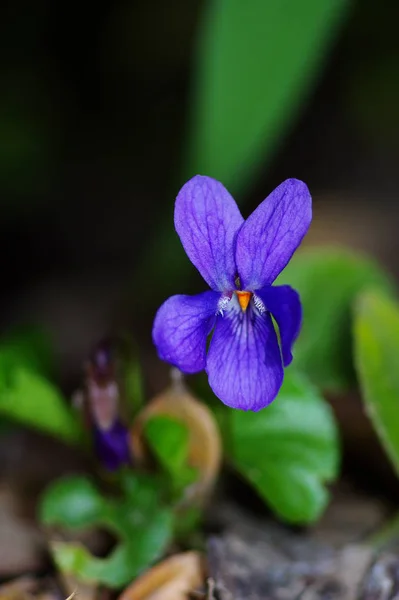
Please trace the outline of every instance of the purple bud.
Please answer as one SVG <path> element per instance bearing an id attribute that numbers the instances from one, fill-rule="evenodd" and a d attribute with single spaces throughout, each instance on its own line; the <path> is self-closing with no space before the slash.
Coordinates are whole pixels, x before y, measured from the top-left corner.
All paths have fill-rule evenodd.
<path id="1" fill-rule="evenodd" d="M 96 427 L 93 428 L 93 434 L 95 453 L 102 465 L 109 471 L 116 471 L 120 466 L 131 464 L 131 456 L 129 444 L 129 431 L 119 420 L 114 423 L 110 429 L 106 430 L 102 430 Z"/>
<path id="2" fill-rule="evenodd" d="M 117 375 L 117 348 L 114 342 L 106 339 L 97 344 L 90 356 L 86 368 L 85 394 L 88 419 L 92 433 L 95 453 L 103 466 L 109 470 L 115 470 L 122 465 L 131 463 L 131 454 L 129 446 L 129 437 L 128 430 L 121 418 L 121 389 L 119 379 Z"/>

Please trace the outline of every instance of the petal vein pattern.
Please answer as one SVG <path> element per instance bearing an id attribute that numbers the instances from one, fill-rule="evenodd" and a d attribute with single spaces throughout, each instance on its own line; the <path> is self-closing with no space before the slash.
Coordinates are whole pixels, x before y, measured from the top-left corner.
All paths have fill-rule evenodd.
<path id="1" fill-rule="evenodd" d="M 196 176 L 184 185 L 177 196 L 175 208 L 175 227 L 184 248 L 189 258 L 212 289 L 223 291 L 234 289 L 234 281 L 236 272 L 235 257 L 235 242 L 237 233 L 243 222 L 240 212 L 233 198 L 220 182 L 207 177 Z"/>
<path id="2" fill-rule="evenodd" d="M 308 230 L 312 218 L 311 203 L 311 197 L 307 187 L 303 182 L 293 179 L 284 182 L 271 193 L 247 219 L 237 235 L 236 246 L 236 258 L 237 268 L 243 288 L 253 291 L 271 284 L 287 264 Z"/>
<path id="3" fill-rule="evenodd" d="M 249 306 L 246 312 L 241 311 L 237 301 L 233 298 L 223 318 L 218 317 L 208 353 L 206 368 L 209 378 L 210 385 L 214 392 L 226 405 L 245 410 L 259 410 L 270 404 L 279 391 L 283 378 L 283 371 L 281 355 L 275 331 L 270 315 L 266 313 L 261 315 L 254 306 Z"/>
<path id="4" fill-rule="evenodd" d="M 179 295 L 171 297 L 160 307 L 155 318 L 153 329 L 153 340 L 157 348 L 160 358 L 169 362 L 185 372 L 192 373 L 204 370 L 206 362 L 206 345 L 207 337 L 214 325 L 220 294 L 211 290 L 195 296 Z"/>

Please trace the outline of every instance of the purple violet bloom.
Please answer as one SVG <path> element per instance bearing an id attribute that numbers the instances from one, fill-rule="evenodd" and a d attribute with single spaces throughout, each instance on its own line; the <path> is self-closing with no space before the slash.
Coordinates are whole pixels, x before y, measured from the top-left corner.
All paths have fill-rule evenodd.
<path id="1" fill-rule="evenodd" d="M 224 404 L 237 409 L 257 411 L 269 405 L 278 393 L 283 381 L 283 366 L 288 366 L 292 360 L 292 346 L 300 331 L 302 311 L 298 293 L 288 285 L 272 287 L 272 283 L 287 264 L 308 230 L 311 220 L 311 197 L 307 186 L 299 180 L 288 179 L 276 188 L 245 221 L 232 197 L 221 183 L 209 177 L 196 175 L 183 186 L 176 199 L 174 219 L 176 231 L 189 258 L 212 289 L 194 296 L 177 295 L 170 298 L 158 309 L 153 328 L 153 339 L 160 358 L 174 365 L 187 374 L 206 370 L 212 390 Z M 279 332 L 279 342 L 271 317 L 276 321 Z M 207 352 L 207 338 L 213 329 L 213 334 Z"/>

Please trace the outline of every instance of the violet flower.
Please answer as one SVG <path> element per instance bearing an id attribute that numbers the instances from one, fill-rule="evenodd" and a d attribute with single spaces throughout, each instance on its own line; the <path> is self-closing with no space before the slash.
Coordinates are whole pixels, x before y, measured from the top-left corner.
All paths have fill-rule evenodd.
<path id="1" fill-rule="evenodd" d="M 283 380 L 283 368 L 292 362 L 292 346 L 300 331 L 302 312 L 299 294 L 288 285 L 272 287 L 272 283 L 287 264 L 308 230 L 311 220 L 311 197 L 307 186 L 299 180 L 289 179 L 276 188 L 245 221 L 232 197 L 222 184 L 209 177 L 195 176 L 183 186 L 176 199 L 174 220 L 177 233 L 189 258 L 212 289 L 194 296 L 177 295 L 170 298 L 158 309 L 153 328 L 153 339 L 161 359 L 173 364 L 185 373 L 194 373 L 206 369 L 212 391 L 228 406 L 239 409 L 257 411 L 269 405 L 277 395 Z M 276 321 L 279 332 L 279 341 L 271 317 Z M 213 333 L 207 353 L 207 338 L 213 329 Z"/>

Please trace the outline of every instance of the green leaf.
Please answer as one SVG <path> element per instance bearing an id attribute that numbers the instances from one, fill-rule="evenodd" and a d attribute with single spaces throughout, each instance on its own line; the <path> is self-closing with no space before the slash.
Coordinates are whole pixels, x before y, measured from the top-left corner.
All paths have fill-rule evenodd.
<path id="1" fill-rule="evenodd" d="M 126 547 L 119 546 L 108 558 L 99 558 L 94 556 L 82 545 L 78 543 L 74 543 L 56 542 L 51 545 L 51 549 L 54 561 L 60 571 L 67 575 L 71 575 L 79 581 L 91 584 L 103 584 L 111 588 L 118 588 L 131 581 L 133 571 L 129 567 L 129 557 Z"/>
<path id="2" fill-rule="evenodd" d="M 339 458 L 339 445 L 336 425 L 330 407 L 307 380 L 292 370 L 287 370 L 280 394 L 273 404 L 258 413 L 235 411 L 230 412 L 229 442 L 228 451 L 229 457 L 235 467 L 256 489 L 260 495 L 282 519 L 292 523 L 310 523 L 316 520 L 325 508 L 328 498 L 325 483 L 332 481 L 337 475 Z"/>
<path id="3" fill-rule="evenodd" d="M 149 566 L 161 557 L 170 541 L 172 530 L 172 517 L 169 511 L 164 510 L 156 512 L 151 521 L 147 523 L 145 528 L 139 527 L 131 532 L 132 537 L 131 541 L 120 544 L 105 558 L 99 558 L 92 555 L 85 547 L 77 543 L 57 543 L 52 546 L 53 557 L 58 567 L 63 573 L 72 575 L 85 583 L 103 584 L 113 588 L 120 588 L 130 582 Z"/>
<path id="4" fill-rule="evenodd" d="M 247 2 L 240 0 L 208 0 L 199 31 L 198 62 L 193 89 L 191 126 L 185 173 L 190 176 L 200 173 L 216 177 L 233 190 L 242 189 L 252 180 L 255 170 L 264 165 L 298 115 L 301 106 L 314 86 L 317 74 L 350 6 L 349 0 L 288 0 L 273 2 L 254 0 Z"/>
<path id="5" fill-rule="evenodd" d="M 338 249 L 323 249 L 319 248 L 296 254 L 276 282 L 277 285 L 288 284 L 300 292 L 304 314 L 302 331 L 294 347 L 294 368 L 307 374 L 313 382 L 324 389 L 338 391 L 355 385 L 355 374 L 353 366 L 351 330 L 352 308 L 355 297 L 363 290 L 371 286 L 392 294 L 394 286 L 391 279 L 371 260 L 358 256 L 350 251 Z"/>
<path id="6" fill-rule="evenodd" d="M 362 293 L 356 304 L 354 324 L 355 360 L 361 388 L 367 412 L 384 447 L 398 475 L 399 475 L 399 371 L 398 366 L 399 344 L 399 304 L 387 297 L 376 291 Z"/>
<path id="7" fill-rule="evenodd" d="M 182 468 L 186 461 L 188 453 L 189 433 L 188 429 L 185 424 L 170 417 L 161 415 L 149 418 L 145 424 L 144 429 L 144 435 L 151 449 L 162 466 L 168 471 L 172 473 L 176 473 Z"/>
<path id="8" fill-rule="evenodd" d="M 169 416 L 161 415 L 156 415 L 147 420 L 144 427 L 144 434 L 148 444 L 162 468 L 165 470 L 169 477 L 170 491 L 172 497 L 179 497 L 189 485 L 196 481 L 198 477 L 198 470 L 188 465 L 187 463 L 189 447 L 189 430 L 185 424 Z"/>
<path id="9" fill-rule="evenodd" d="M 82 433 L 80 424 L 64 398 L 57 388 L 39 374 L 34 372 L 23 366 L 16 366 L 1 377 L 0 386 L 0 414 L 9 419 L 39 430 L 58 438 L 68 443 L 76 443 L 80 441 Z"/>
<path id="10" fill-rule="evenodd" d="M 102 497 L 91 481 L 82 476 L 80 477 L 76 476 L 63 479 L 57 481 L 48 488 L 43 496 L 40 508 L 40 519 L 46 525 L 62 525 L 73 528 L 78 528 L 89 527 L 104 516 L 105 510 L 105 505 Z"/>
<path id="11" fill-rule="evenodd" d="M 49 338 L 44 331 L 37 327 L 21 327 L 15 328 L 4 337 L 0 345 L 0 381 L 6 376 L 8 371 L 16 366 L 25 366 L 44 375 L 52 372 L 53 366 L 52 348 Z"/>
<path id="12" fill-rule="evenodd" d="M 142 571 L 161 557 L 172 539 L 174 527 L 174 517 L 172 511 L 162 506 L 159 499 L 160 492 L 157 480 L 145 475 L 136 475 L 126 472 L 121 479 L 123 495 L 119 498 L 107 498 L 100 493 L 90 480 L 83 477 L 71 477 L 54 483 L 46 491 L 40 504 L 40 519 L 47 526 L 55 525 L 71 528 L 101 527 L 110 531 L 118 538 L 118 542 L 110 554 L 104 558 L 95 557 L 79 543 L 57 543 L 52 546 L 55 561 L 62 572 L 74 575 L 81 581 L 102 584 L 117 588 L 127 584 Z"/>

